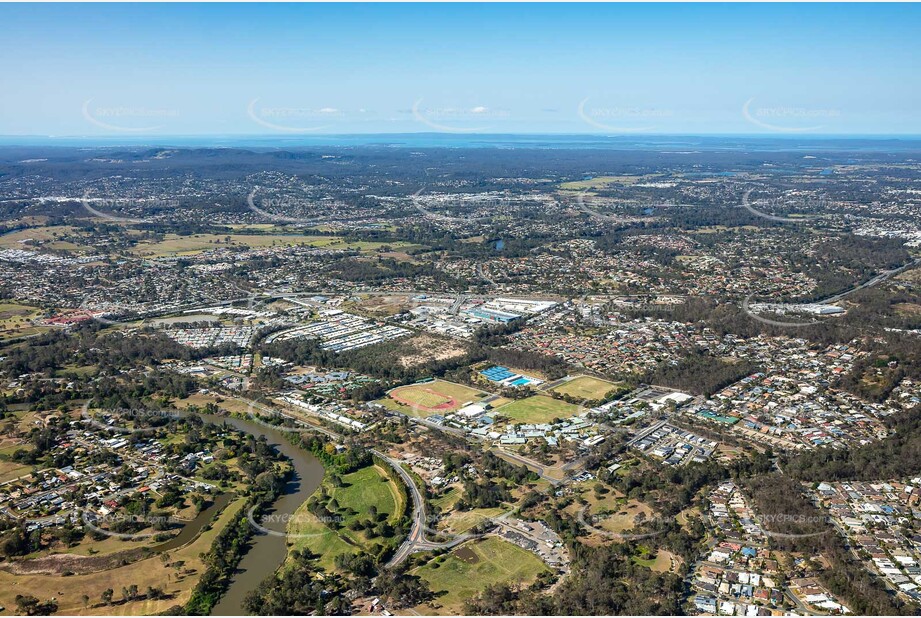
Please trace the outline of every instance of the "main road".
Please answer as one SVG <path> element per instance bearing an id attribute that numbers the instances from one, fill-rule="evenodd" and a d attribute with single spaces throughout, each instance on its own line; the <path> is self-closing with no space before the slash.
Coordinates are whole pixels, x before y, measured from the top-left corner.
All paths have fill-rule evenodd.
<path id="1" fill-rule="evenodd" d="M 921 258 L 917 258 L 902 266 L 888 270 L 883 271 L 869 280 L 837 294 L 826 298 L 817 302 L 816 304 L 830 304 L 839 300 L 855 292 L 875 285 L 884 281 L 889 278 L 913 267 L 921 264 Z"/>
<path id="2" fill-rule="evenodd" d="M 372 449 L 371 452 L 396 470 L 409 490 L 413 505 L 412 525 L 409 534 L 386 565 L 389 568 L 396 567 L 407 559 L 412 553 L 420 551 L 429 551 L 449 548 L 459 544 L 472 537 L 468 534 L 457 535 L 451 541 L 439 542 L 427 540 L 425 534 L 428 529 L 428 517 L 426 513 L 424 497 L 412 477 L 399 462 L 378 450 Z"/>

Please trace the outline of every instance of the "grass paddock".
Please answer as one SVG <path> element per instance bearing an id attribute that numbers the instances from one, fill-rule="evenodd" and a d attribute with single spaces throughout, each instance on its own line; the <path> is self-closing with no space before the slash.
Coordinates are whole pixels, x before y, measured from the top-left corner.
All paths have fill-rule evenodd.
<path id="1" fill-rule="evenodd" d="M 612 382 L 589 376 L 579 376 L 560 385 L 552 389 L 551 391 L 583 400 L 595 401 L 603 399 L 610 392 L 619 386 Z"/>
<path id="2" fill-rule="evenodd" d="M 437 558 L 414 570 L 414 574 L 427 581 L 432 591 L 437 594 L 435 613 L 449 613 L 462 611 L 464 601 L 483 591 L 487 585 L 506 583 L 519 583 L 527 585 L 548 568 L 536 555 L 498 537 L 488 537 L 482 540 L 464 543 L 445 556 Z M 432 609 L 427 605 L 416 609 L 422 613 L 432 613 Z"/>
<path id="3" fill-rule="evenodd" d="M 513 420 L 519 421 L 523 423 L 547 423 L 557 418 L 562 419 L 570 418 L 578 413 L 579 407 L 575 405 L 543 395 L 538 395 L 513 402 L 497 409 L 496 413 Z"/>

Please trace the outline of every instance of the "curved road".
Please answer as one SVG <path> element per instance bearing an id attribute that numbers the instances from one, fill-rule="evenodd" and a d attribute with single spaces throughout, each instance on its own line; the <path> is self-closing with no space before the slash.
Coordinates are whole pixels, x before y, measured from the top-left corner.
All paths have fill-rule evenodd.
<path id="1" fill-rule="evenodd" d="M 410 492 L 413 503 L 413 520 L 411 529 L 407 537 L 386 565 L 389 568 L 397 566 L 407 559 L 414 552 L 449 548 L 468 540 L 472 536 L 467 534 L 458 535 L 455 539 L 445 542 L 436 542 L 427 540 L 425 536 L 428 520 L 425 510 L 425 502 L 421 492 L 411 476 L 400 463 L 379 451 L 372 448 L 372 453 L 390 465 L 400 476 Z"/>
<path id="2" fill-rule="evenodd" d="M 372 450 L 372 453 L 390 465 L 400 476 L 409 491 L 413 505 L 412 525 L 408 536 L 386 566 L 391 567 L 399 565 L 415 550 L 417 545 L 425 542 L 424 532 L 427 521 L 424 504 L 424 498 L 414 480 L 404 468 L 399 463 L 378 450 Z"/>

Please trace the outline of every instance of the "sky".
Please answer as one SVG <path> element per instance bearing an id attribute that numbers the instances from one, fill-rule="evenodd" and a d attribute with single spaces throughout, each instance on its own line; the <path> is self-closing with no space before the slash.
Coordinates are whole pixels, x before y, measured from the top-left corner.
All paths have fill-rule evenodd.
<path id="1" fill-rule="evenodd" d="M 0 136 L 318 135 L 352 133 L 507 133 L 823 135 L 921 135 L 921 6 L 900 4 L 323 4 L 1 4 L 0 9 Z"/>

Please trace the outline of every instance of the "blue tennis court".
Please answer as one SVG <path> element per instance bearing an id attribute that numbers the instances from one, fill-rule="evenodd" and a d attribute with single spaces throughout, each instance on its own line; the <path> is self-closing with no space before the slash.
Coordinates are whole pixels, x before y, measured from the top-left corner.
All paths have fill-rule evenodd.
<path id="1" fill-rule="evenodd" d="M 499 366 L 495 366 L 481 371 L 480 373 L 488 379 L 495 382 L 499 382 L 515 376 L 516 374 L 508 370 L 507 368 Z"/>

